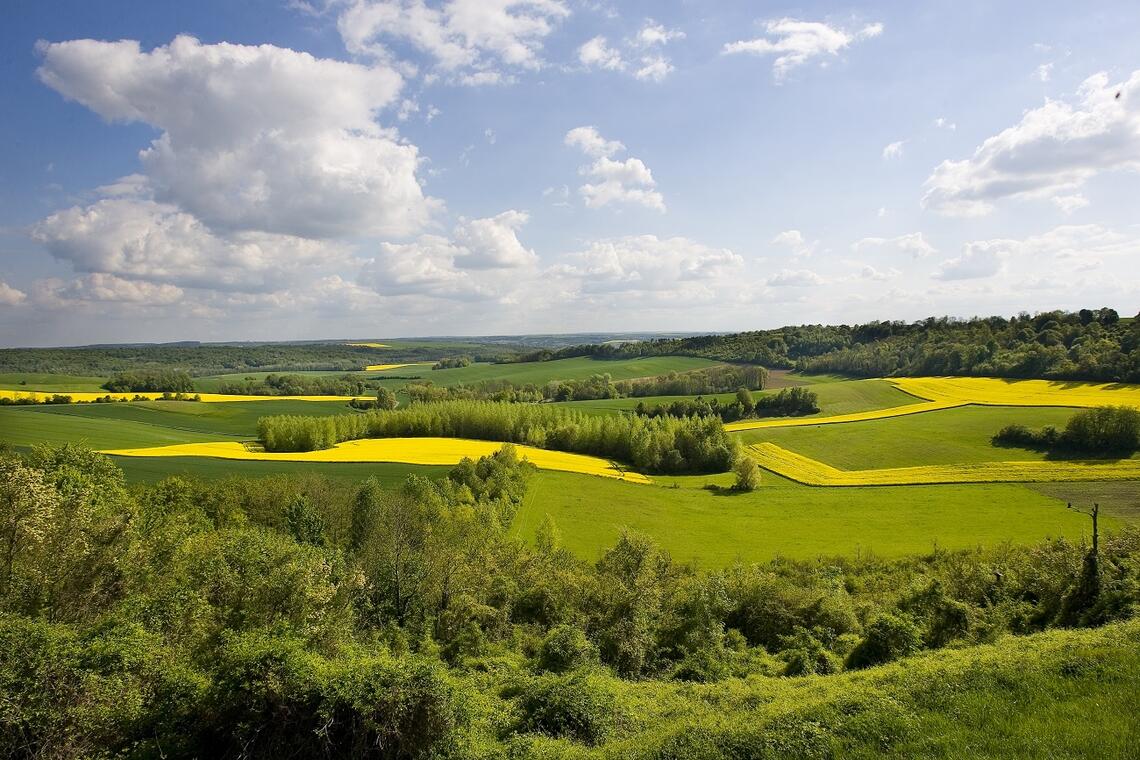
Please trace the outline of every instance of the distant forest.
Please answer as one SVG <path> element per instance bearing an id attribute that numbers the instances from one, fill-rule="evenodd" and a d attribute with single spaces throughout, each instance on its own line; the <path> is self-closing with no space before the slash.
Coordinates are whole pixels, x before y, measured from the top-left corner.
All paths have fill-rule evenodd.
<path id="1" fill-rule="evenodd" d="M 355 371 L 380 361 L 434 361 L 456 353 L 457 349 L 475 353 L 476 360 L 487 361 L 498 359 L 504 348 L 497 346 L 426 341 L 395 344 L 381 353 L 376 349 L 339 343 L 294 344 L 290 343 L 242 344 L 190 344 L 80 347 L 76 348 L 26 348 L 0 349 L 0 372 L 17 372 L 99 376 L 151 368 L 166 367 L 182 369 L 195 376 L 256 371 L 269 372 L 300 371 Z"/>
<path id="2" fill-rule="evenodd" d="M 521 355 L 518 361 L 543 361 L 578 356 L 605 358 L 629 358 L 639 356 L 684 355 L 820 373 L 837 373 L 862 377 L 952 375 L 1140 382 L 1140 321 L 1120 318 L 1116 311 L 1106 308 L 1077 312 L 1051 311 L 1005 318 L 997 316 L 964 320 L 931 317 L 917 322 L 879 321 L 855 325 L 805 325 L 758 331 L 620 344 L 581 345 L 556 351 L 542 350 Z"/>
<path id="3" fill-rule="evenodd" d="M 590 344 L 532 350 L 523 347 L 448 340 L 397 343 L 384 352 L 384 361 L 439 361 L 464 355 L 477 362 L 536 362 L 585 356 L 609 360 L 668 355 L 690 356 L 776 368 L 867 377 L 902 375 L 954 375 L 1140 382 L 1140 320 L 1121 317 L 1111 308 L 964 319 L 933 317 L 915 322 L 879 321 L 853 325 L 805 325 L 730 334 Z M 178 368 L 196 376 L 253 371 L 277 372 L 310 370 L 355 371 L 377 360 L 376 350 L 339 343 L 277 344 L 189 344 L 0 350 L 0 371 L 105 376 L 126 371 L 161 367 Z"/>

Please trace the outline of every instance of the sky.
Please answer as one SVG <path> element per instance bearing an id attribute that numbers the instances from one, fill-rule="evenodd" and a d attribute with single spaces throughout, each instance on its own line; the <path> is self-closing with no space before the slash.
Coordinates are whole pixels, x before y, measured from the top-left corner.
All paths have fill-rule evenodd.
<path id="1" fill-rule="evenodd" d="M 732 331 L 800 324 L 1001 314 L 1107 306 L 1131 316 L 1140 305 L 1140 3 L 941 0 L 920 3 L 608 2 L 601 0 L 338 0 L 56 1 L 8 0 L 0 15 L 0 346 L 73 345 L 93 342 L 262 340 L 623 331 Z"/>

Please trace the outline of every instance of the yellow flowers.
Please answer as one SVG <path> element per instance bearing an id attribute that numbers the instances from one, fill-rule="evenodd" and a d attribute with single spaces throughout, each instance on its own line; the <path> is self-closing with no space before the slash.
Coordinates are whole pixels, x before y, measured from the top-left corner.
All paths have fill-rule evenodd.
<path id="1" fill-rule="evenodd" d="M 163 399 L 163 394 L 151 392 L 133 393 L 85 392 L 51 392 L 6 390 L 0 389 L 0 398 L 8 398 L 16 401 L 28 399 L 37 402 L 43 402 L 55 395 L 65 395 L 70 397 L 73 402 L 94 402 L 110 396 L 113 400 L 134 400 L 137 396 L 149 400 Z M 189 397 L 197 396 L 199 401 L 208 403 L 285 400 L 300 401 L 335 401 L 343 403 L 353 400 L 354 396 L 281 396 L 259 395 L 235 395 L 202 393 L 200 394 L 183 394 Z"/>
<path id="2" fill-rule="evenodd" d="M 919 403 L 849 414 L 819 417 L 800 417 L 748 420 L 725 424 L 726 430 L 733 432 L 756 429 L 855 422 L 907 415 L 968 405 L 1090 407 L 1110 405 L 1140 406 L 1140 385 L 1038 380 L 1009 380 L 994 378 L 956 377 L 921 377 L 917 378 L 890 378 L 890 382 L 900 390 L 925 401 Z"/>
<path id="3" fill-rule="evenodd" d="M 745 420 L 725 424 L 725 429 L 730 432 L 767 428 L 788 427 L 855 422 L 907 415 L 950 408 L 964 405 L 969 402 L 929 401 L 927 402 L 847 414 L 821 417 L 812 416 L 804 417 L 791 417 Z"/>
<path id="4" fill-rule="evenodd" d="M 926 377 L 922 378 L 894 378 L 889 381 L 903 391 L 920 398 L 955 404 L 979 404 L 984 405 L 1090 407 L 1110 405 L 1140 406 L 1140 385 L 1065 381 L 1033 380 L 1008 380 L 993 378 L 959 377 Z"/>
<path id="5" fill-rule="evenodd" d="M 369 365 L 365 367 L 365 371 L 375 372 L 376 371 L 383 371 L 395 369 L 412 366 L 419 366 L 424 363 L 397 363 L 393 364 L 381 364 Z"/>
<path id="6" fill-rule="evenodd" d="M 489 455 L 500 449 L 503 444 L 498 442 L 455 438 L 392 438 L 356 440 L 343 443 L 332 448 L 308 452 L 270 453 L 256 445 L 233 442 L 194 443 L 144 448 L 109 450 L 100 453 L 118 456 L 147 457 L 189 456 L 228 459 L 322 463 L 327 462 L 389 462 L 422 465 L 454 465 L 464 457 L 476 458 Z M 516 444 L 519 455 L 540 468 L 615 478 L 634 483 L 647 484 L 651 482 L 649 478 L 639 473 L 627 471 L 604 459 L 583 455 L 542 449 Z"/>
<path id="7" fill-rule="evenodd" d="M 746 451 L 764 468 L 789 479 L 811 486 L 867 486 L 1007 482 L 1030 482 L 1140 479 L 1140 461 L 1131 460 L 1099 461 L 1090 460 L 989 462 L 844 471 L 768 442 L 747 446 Z"/>
<path id="8" fill-rule="evenodd" d="M 390 348 L 389 344 L 385 344 L 374 342 L 353 342 L 344 344 L 351 347 L 371 348 L 376 349 L 383 349 Z"/>

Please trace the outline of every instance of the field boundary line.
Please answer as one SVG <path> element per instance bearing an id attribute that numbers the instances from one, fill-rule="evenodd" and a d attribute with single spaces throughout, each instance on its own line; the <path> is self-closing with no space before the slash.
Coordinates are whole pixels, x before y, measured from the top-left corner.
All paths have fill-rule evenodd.
<path id="1" fill-rule="evenodd" d="M 1070 482 L 1108 480 L 1140 480 L 1140 461 L 1128 460 L 1005 461 L 858 470 L 843 470 L 768 442 L 762 442 L 746 447 L 747 453 L 767 470 L 804 485 L 826 487 L 889 486 L 1017 482 Z"/>

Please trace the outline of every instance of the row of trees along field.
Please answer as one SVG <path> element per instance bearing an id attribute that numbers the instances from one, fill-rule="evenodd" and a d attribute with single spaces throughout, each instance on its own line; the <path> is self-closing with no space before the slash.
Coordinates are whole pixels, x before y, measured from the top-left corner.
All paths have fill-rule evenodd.
<path id="1" fill-rule="evenodd" d="M 743 361 L 776 368 L 794 368 L 810 372 L 831 372 L 870 377 L 897 375 L 963 375 L 1140 382 L 1140 319 L 1122 320 L 1113 308 L 1056 311 L 969 319 L 931 318 L 915 322 L 879 321 L 854 325 L 807 325 L 732 334 L 625 343 L 576 346 L 558 350 L 540 350 L 519 355 L 515 361 L 541 361 L 578 356 L 613 358 L 665 355 L 690 355 L 725 361 Z"/>
<path id="2" fill-rule="evenodd" d="M 994 445 L 1037 448 L 1060 454 L 1083 455 L 1087 454 L 1129 456 L 1140 448 L 1140 411 L 1127 406 L 1104 406 L 1078 411 L 1068 421 L 1063 431 L 1049 425 L 1037 431 L 1020 424 L 1011 424 L 1001 429 L 992 439 Z"/>
<path id="3" fill-rule="evenodd" d="M 520 443 L 543 448 L 598 456 L 623 462 L 647 473 L 694 473 L 728 471 L 739 455 L 739 444 L 728 436 L 717 419 L 705 417 L 674 418 L 670 417 L 647 418 L 633 415 L 599 416 L 548 405 L 506 404 L 482 401 L 446 401 L 433 404 L 418 404 L 391 411 L 321 417 L 282 415 L 263 417 L 258 421 L 258 434 L 268 451 L 307 451 L 327 448 L 343 441 L 366 438 L 413 437 L 455 437 Z"/>
<path id="4" fill-rule="evenodd" d="M 269 374 L 262 378 L 250 378 L 237 382 L 226 383 L 219 386 L 219 392 L 224 394 L 280 396 L 349 395 L 360 396 L 371 393 L 375 393 L 380 386 L 377 381 L 364 380 L 357 376 L 350 375 L 334 376 L 288 374 Z"/>
<path id="5" fill-rule="evenodd" d="M 589 400 L 667 395 L 695 395 L 733 392 L 740 388 L 760 391 L 767 385 L 768 373 L 765 368 L 753 365 L 720 365 L 714 367 L 642 378 L 614 381 L 609 373 L 598 373 L 582 379 L 570 380 L 552 380 L 542 385 L 532 384 L 517 385 L 505 379 L 493 379 L 467 385 L 437 386 L 430 382 L 408 384 L 404 390 L 412 401 L 423 402 L 449 400 L 486 400 L 510 402 L 520 402 Z"/>
<path id="6" fill-rule="evenodd" d="M 1062 662 L 1036 644 L 1033 668 L 1006 656 L 1011 638 L 1056 626 L 1095 626 L 1132 616 L 1140 601 L 1140 533 L 1100 536 L 1098 551 L 1062 540 L 950 552 L 889 561 L 870 556 L 735 564 L 727 569 L 701 570 L 676 563 L 649 538 L 627 532 L 591 562 L 562 549 L 557 525 L 548 517 L 525 542 L 508 530 L 532 472 L 511 450 L 457 467 L 438 481 L 411 475 L 401 487 L 386 489 L 374 480 L 352 485 L 315 475 L 198 481 L 177 477 L 130 489 L 112 460 L 72 445 L 0 456 L 0 756 L 35 758 L 126 757 L 273 757 L 450 758 L 547 757 L 543 749 L 584 758 L 615 740 L 626 758 L 729 757 L 832 756 L 843 747 L 860 756 L 876 756 L 921 740 L 919 716 L 939 711 L 940 733 L 957 725 L 958 691 L 982 700 L 1009 683 L 1037 710 L 1045 696 L 1110 684 L 1112 671 L 1095 649 L 1067 647 Z M 910 661 L 903 680 L 926 692 L 920 700 L 889 669 L 869 680 L 812 680 L 810 698 L 776 678 L 854 670 L 942 647 L 955 661 L 950 689 L 930 658 Z M 709 715 L 710 692 L 670 684 L 743 678 L 716 692 L 714 731 L 677 734 L 689 716 Z M 995 641 L 977 678 L 968 659 L 972 645 Z M 782 700 L 757 729 L 758 716 L 773 699 Z"/>
<path id="7" fill-rule="evenodd" d="M 157 392 L 194 393 L 193 379 L 187 372 L 168 368 L 149 368 L 117 373 L 101 386 L 106 390 L 119 393 L 134 392 Z"/>
<path id="8" fill-rule="evenodd" d="M 669 403 L 650 406 L 640 401 L 634 411 L 638 415 L 648 417 L 670 416 L 674 417 L 713 416 L 724 422 L 731 422 L 754 417 L 796 416 L 819 413 L 818 394 L 805 387 L 795 386 L 755 399 L 750 391 L 744 388 L 738 389 L 735 400 L 722 404 L 718 398 L 705 399 L 702 395 L 692 399 L 679 399 Z"/>

